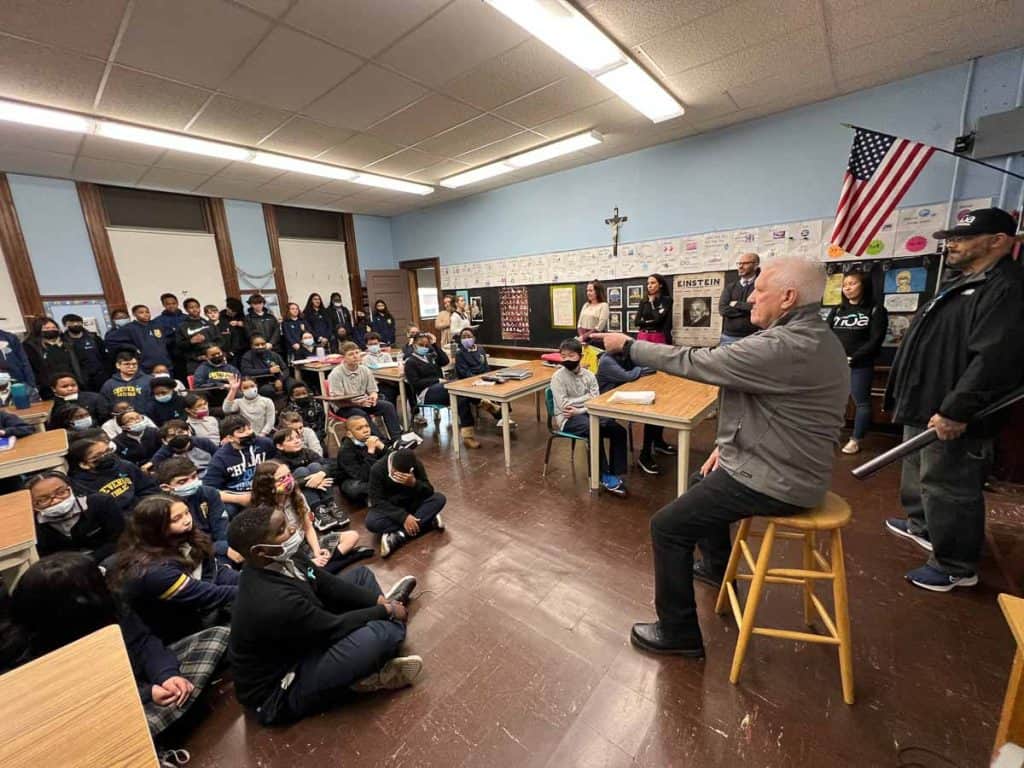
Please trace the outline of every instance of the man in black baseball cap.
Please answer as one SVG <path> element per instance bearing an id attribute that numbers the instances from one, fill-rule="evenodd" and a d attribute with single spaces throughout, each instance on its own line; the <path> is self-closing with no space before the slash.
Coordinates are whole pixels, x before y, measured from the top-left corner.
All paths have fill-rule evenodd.
<path id="1" fill-rule="evenodd" d="M 994 438 L 1002 424 L 999 415 L 977 420 L 974 415 L 1021 385 L 1024 364 L 1024 288 L 1020 266 L 1009 257 L 1015 242 L 1016 222 L 1010 214 L 998 208 L 975 209 L 961 216 L 953 228 L 934 233 L 936 238 L 944 239 L 948 248 L 946 264 L 954 272 L 937 287 L 934 298 L 920 308 L 899 347 L 889 377 L 884 408 L 903 429 L 904 441 L 932 427 L 940 439 L 902 461 L 901 500 L 907 518 L 888 518 L 885 528 L 930 553 L 927 563 L 905 575 L 917 587 L 942 592 L 975 585 L 984 538 L 985 511 L 983 488 L 994 455 Z"/>

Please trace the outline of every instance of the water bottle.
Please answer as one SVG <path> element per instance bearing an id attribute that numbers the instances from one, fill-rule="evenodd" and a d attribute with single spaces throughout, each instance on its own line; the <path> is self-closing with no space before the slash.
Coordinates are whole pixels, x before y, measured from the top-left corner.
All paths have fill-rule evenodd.
<path id="1" fill-rule="evenodd" d="M 325 350 L 323 346 L 317 346 L 315 350 L 315 354 L 316 358 L 322 360 L 325 356 Z"/>
<path id="2" fill-rule="evenodd" d="M 16 409 L 26 409 L 30 406 L 30 401 L 28 389 L 24 383 L 19 382 L 12 384 L 12 399 Z"/>

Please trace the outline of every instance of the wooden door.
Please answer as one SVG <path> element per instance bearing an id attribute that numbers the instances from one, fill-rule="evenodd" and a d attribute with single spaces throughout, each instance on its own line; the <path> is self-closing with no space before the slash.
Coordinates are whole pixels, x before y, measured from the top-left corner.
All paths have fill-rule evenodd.
<path id="1" fill-rule="evenodd" d="M 401 269 L 393 270 L 367 270 L 366 292 L 368 299 L 368 311 L 372 314 L 374 304 L 379 299 L 385 302 L 395 321 L 396 339 L 400 345 L 405 343 L 405 330 L 413 321 L 413 310 L 406 271 Z"/>

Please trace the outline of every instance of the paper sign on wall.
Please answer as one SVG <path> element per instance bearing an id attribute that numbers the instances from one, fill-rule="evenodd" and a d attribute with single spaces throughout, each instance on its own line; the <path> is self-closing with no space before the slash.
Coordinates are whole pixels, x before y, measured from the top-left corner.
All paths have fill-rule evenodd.
<path id="1" fill-rule="evenodd" d="M 704 272 L 695 274 L 675 276 L 673 283 L 673 339 L 675 343 L 693 346 L 710 346 L 718 344 L 721 334 L 721 317 L 717 311 L 717 303 L 724 286 L 724 272 Z"/>

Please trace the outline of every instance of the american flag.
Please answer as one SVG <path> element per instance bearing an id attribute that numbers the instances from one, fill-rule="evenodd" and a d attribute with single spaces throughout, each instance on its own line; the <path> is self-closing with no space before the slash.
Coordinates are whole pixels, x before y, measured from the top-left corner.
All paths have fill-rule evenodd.
<path id="1" fill-rule="evenodd" d="M 853 143 L 831 238 L 831 243 L 856 256 L 861 256 L 935 151 L 933 147 L 885 134 L 857 128 Z"/>

